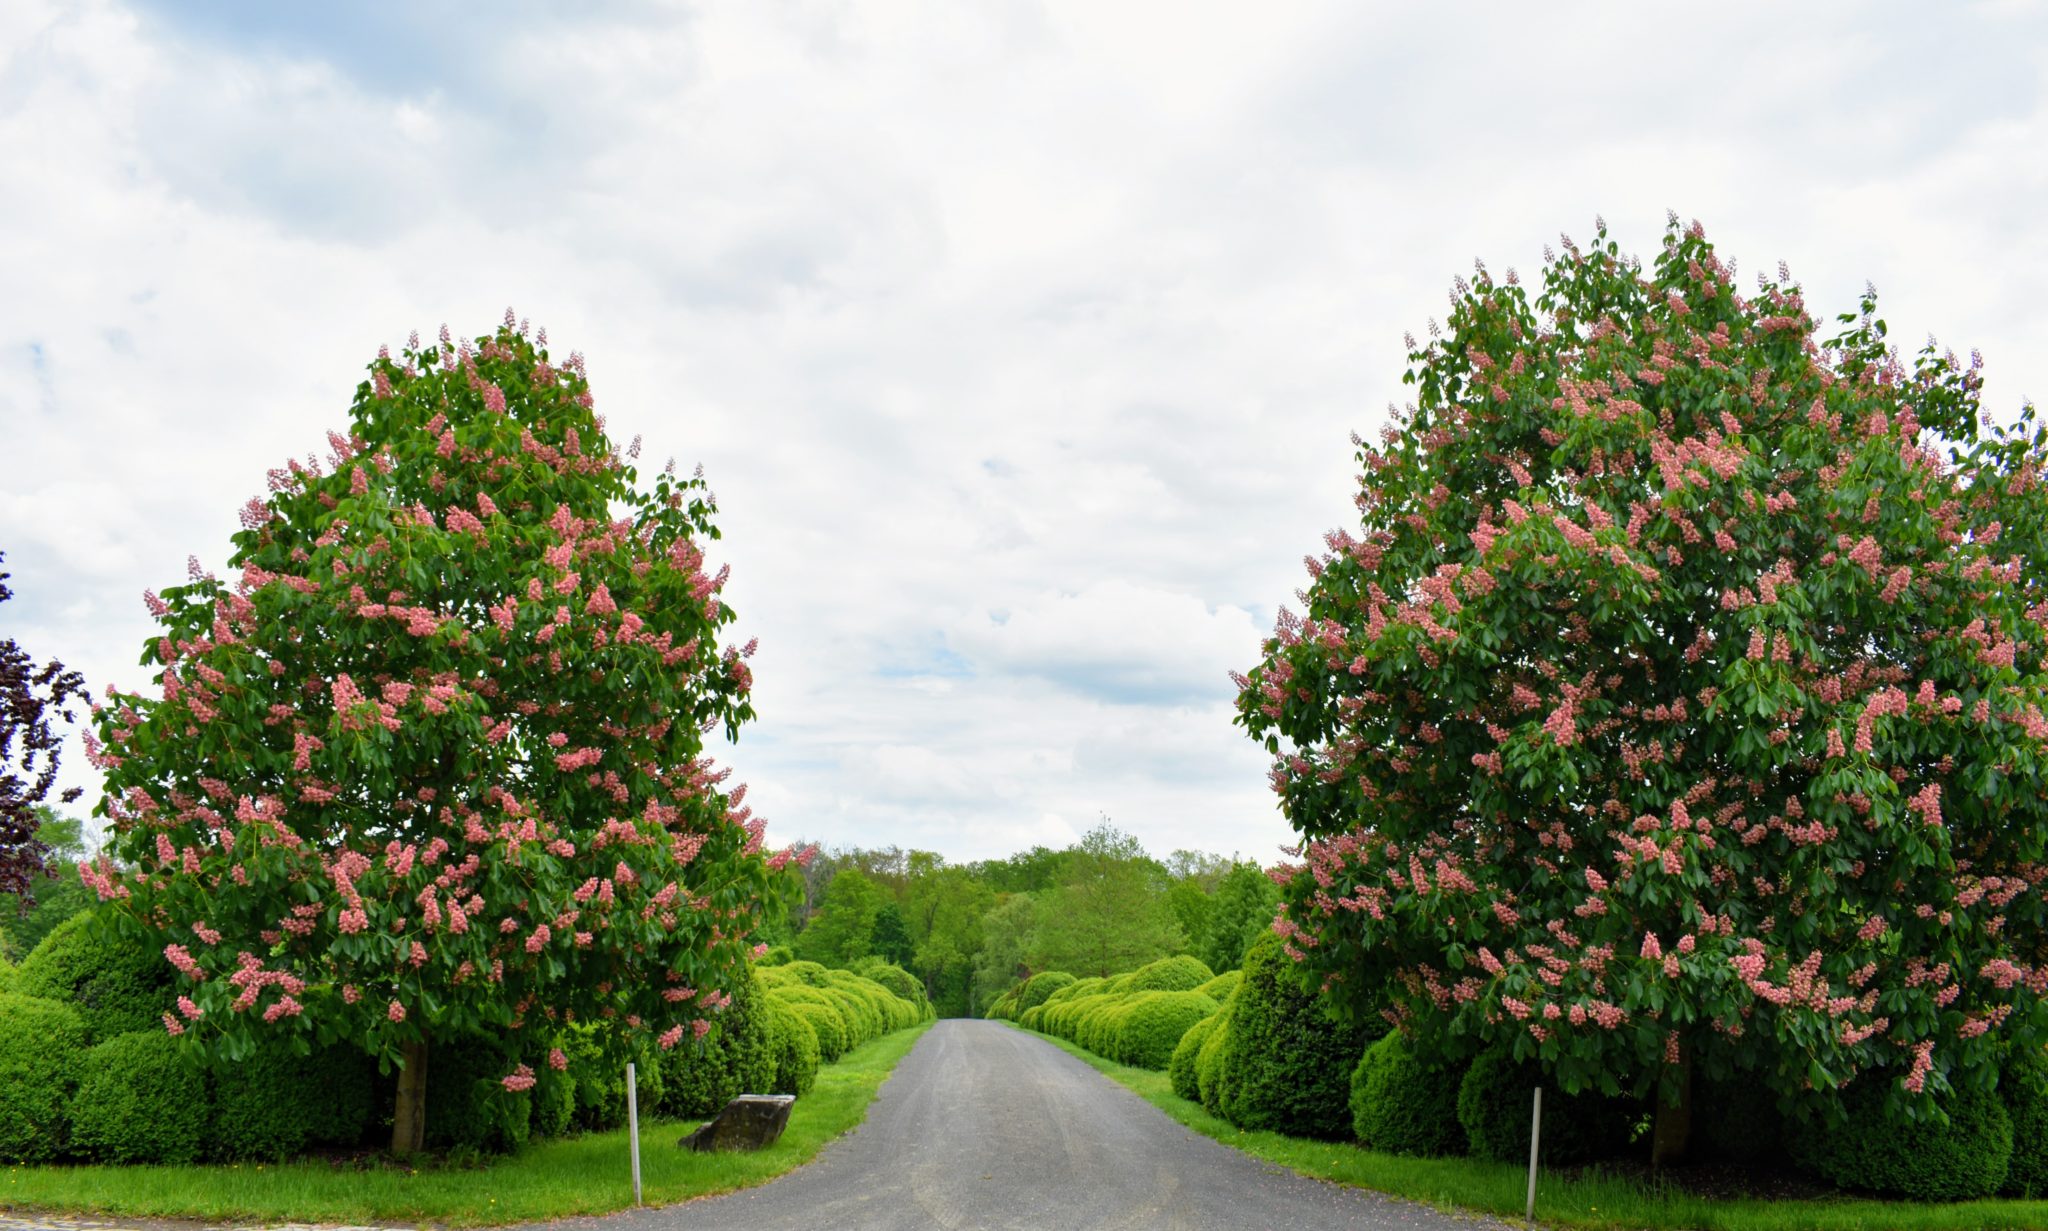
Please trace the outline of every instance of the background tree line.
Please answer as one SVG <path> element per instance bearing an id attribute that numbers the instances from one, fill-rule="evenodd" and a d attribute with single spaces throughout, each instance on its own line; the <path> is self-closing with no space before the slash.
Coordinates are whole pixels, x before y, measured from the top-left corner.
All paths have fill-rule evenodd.
<path id="1" fill-rule="evenodd" d="M 769 925 L 765 939 L 790 948 L 796 957 L 840 967 L 873 955 L 916 973 L 940 1016 L 977 1016 L 1004 991 L 1036 971 L 1055 969 L 1082 975 L 1109 975 L 1167 956 L 1190 953 L 1215 969 L 1236 969 L 1248 944 L 1272 923 L 1279 891 L 1256 862 L 1179 849 L 1161 860 L 1106 819 L 1065 850 L 1039 846 L 999 859 L 953 864 L 937 853 L 894 847 L 822 850 L 807 868 L 784 868 L 781 917 Z"/>

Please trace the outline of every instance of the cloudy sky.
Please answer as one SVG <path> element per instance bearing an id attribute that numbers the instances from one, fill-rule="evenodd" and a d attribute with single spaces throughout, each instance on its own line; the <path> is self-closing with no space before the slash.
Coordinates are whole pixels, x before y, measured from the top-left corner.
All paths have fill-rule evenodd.
<path id="1" fill-rule="evenodd" d="M 1626 248 L 1654 252 L 1667 207 L 1694 218 L 1747 270 L 1788 263 L 1828 313 L 1874 281 L 1896 337 L 1984 350 L 1994 408 L 2047 394 L 2048 15 L 2041 5 L 1132 3 L 514 3 L 6 0 L 0 18 L 0 535 L 15 580 L 0 631 L 105 683 L 141 685 L 142 590 L 181 580 L 188 552 L 219 568 L 240 506 L 286 456 L 319 450 L 377 345 L 440 326 L 485 333 L 510 305 L 584 353 L 613 433 L 706 469 L 719 498 L 742 633 L 760 635 L 758 722 L 728 751 L 778 838 L 925 847 L 962 860 L 1071 840 L 1104 813 L 1161 852 L 1182 846 L 1271 858 L 1290 835 L 1265 790 L 1263 757 L 1231 724 L 1229 669 L 1247 667 L 1325 530 L 1352 520 L 1350 432 L 1372 433 L 1401 389 L 1403 330 L 1420 330 L 1473 259 L 1534 271 L 1545 243 L 1605 216 Z"/>

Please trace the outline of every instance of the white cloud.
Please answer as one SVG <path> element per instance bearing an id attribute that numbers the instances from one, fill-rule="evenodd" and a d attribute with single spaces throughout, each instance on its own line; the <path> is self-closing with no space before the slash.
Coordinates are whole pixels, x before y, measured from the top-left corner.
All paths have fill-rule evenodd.
<path id="1" fill-rule="evenodd" d="M 231 22 L 205 6 L 23 0 L 0 16 L 0 450 L 9 465 L 0 532 L 19 598 L 4 610 L 8 633 L 105 681 L 137 682 L 142 590 L 182 578 L 187 552 L 218 566 L 239 505 L 283 456 L 320 449 L 375 345 L 440 324 L 482 332 L 510 302 L 589 357 L 598 399 L 619 434 L 706 468 L 723 501 L 735 609 L 760 636 L 758 722 L 730 754 L 779 834 L 987 855 L 1080 832 L 1105 811 L 1159 851 L 1190 845 L 1266 855 L 1290 835 L 1269 804 L 1261 753 L 1231 725 L 1224 671 L 1244 665 L 1326 529 L 1352 520 L 1350 430 L 1373 431 L 1385 401 L 1403 399 L 1401 333 L 1444 311 L 1444 286 L 1476 256 L 1533 271 L 1542 243 L 1604 211 L 1626 247 L 1653 250 L 1666 206 L 1697 217 L 1750 270 L 1787 258 L 1828 311 L 1876 281 L 1896 337 L 1983 347 L 1995 410 L 2045 390 L 2043 276 L 2044 20 L 2038 8 L 1728 4 L 1706 16 L 1592 5 L 1490 9 L 1065 3 L 520 7 L 484 26 L 430 5 L 282 6 Z"/>

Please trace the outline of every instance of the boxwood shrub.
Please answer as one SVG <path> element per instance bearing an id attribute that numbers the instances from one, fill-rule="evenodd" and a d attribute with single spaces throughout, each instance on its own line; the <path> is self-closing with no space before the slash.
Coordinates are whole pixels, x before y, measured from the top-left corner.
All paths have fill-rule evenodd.
<path id="1" fill-rule="evenodd" d="M 1402 1034 L 1392 1031 L 1365 1051 L 1352 1075 L 1350 1103 L 1354 1133 L 1359 1140 L 1374 1150 L 1396 1154 L 1436 1156 L 1464 1154 L 1467 1148 L 1466 1133 L 1457 1116 L 1458 1099 L 1465 1068 L 1461 1065 L 1430 1065 L 1418 1057 Z"/>
<path id="2" fill-rule="evenodd" d="M 1567 1165 L 1614 1157 L 1626 1149 L 1638 1109 L 1631 1103 L 1592 1092 L 1566 1096 L 1550 1083 L 1539 1066 L 1518 1061 L 1497 1051 L 1479 1056 L 1462 1077 L 1455 1104 L 1471 1155 L 1488 1161 L 1527 1162 L 1534 1087 L 1544 1085 L 1541 1158 L 1546 1165 Z"/>
<path id="3" fill-rule="evenodd" d="M 206 1073 L 196 1056 L 159 1028 L 116 1035 L 86 1051 L 80 1069 L 80 1079 L 69 1108 L 71 1153 L 90 1161 L 108 1163 L 193 1163 L 206 1147 L 209 1113 Z"/>
<path id="4" fill-rule="evenodd" d="M 1911 1119 L 1890 1108 L 1888 1095 L 1896 1077 L 1872 1072 L 1855 1081 L 1839 1095 L 1845 1122 L 1816 1123 L 1799 1134 L 1798 1153 L 1802 1162 L 1823 1178 L 1843 1188 L 1923 1201 L 1959 1201 L 1991 1196 L 2005 1184 L 2014 1145 L 2012 1121 L 1997 1094 L 1957 1093 L 1942 1101 L 1947 1123 L 1935 1118 Z"/>
<path id="5" fill-rule="evenodd" d="M 1196 1055 L 1194 1065 L 1198 1099 L 1210 1113 L 1221 1116 L 1223 1086 L 1221 1075 L 1225 1067 L 1231 1037 L 1230 1022 L 1235 1014 L 1238 996 L 1234 995 L 1211 1021 L 1215 1023 Z"/>
<path id="6" fill-rule="evenodd" d="M 278 1160 L 298 1155 L 310 1145 L 355 1145 L 361 1140 L 372 1112 L 372 1060 L 353 1046 L 336 1045 L 300 1057 L 283 1045 L 267 1045 L 243 1061 L 218 1063 L 213 1072 L 208 1154 L 218 1160 Z"/>
<path id="7" fill-rule="evenodd" d="M 122 1034 L 161 1028 L 161 1016 L 173 1006 L 173 969 L 161 954 L 136 941 L 122 938 L 110 921 L 94 910 L 73 916 L 52 930 L 24 960 L 17 974 L 17 991 L 26 995 L 68 1002 L 76 1006 L 91 1044 Z"/>
<path id="8" fill-rule="evenodd" d="M 1044 1005 L 1037 1005 L 1023 1011 L 1017 1020 L 1024 1028 L 1036 1031 L 1044 1029 L 1042 1021 L 1044 1010 Z"/>
<path id="9" fill-rule="evenodd" d="M 1056 992 L 1075 983 L 1076 977 L 1064 971 L 1045 971 L 1033 975 L 1015 989 L 1015 1010 L 1018 1015 L 1042 1005 Z"/>
<path id="10" fill-rule="evenodd" d="M 1232 970 L 1217 975 L 1196 989 L 1221 1004 L 1225 1002 L 1235 990 L 1242 978 L 1242 970 Z"/>
<path id="11" fill-rule="evenodd" d="M 1116 1015 L 1111 1057 L 1122 1063 L 1152 1070 L 1166 1069 L 1182 1037 L 1195 1024 L 1212 1016 L 1219 1007 L 1215 1001 L 1197 990 L 1143 992 L 1131 999 Z"/>
<path id="12" fill-rule="evenodd" d="M 425 1140 L 429 1148 L 502 1154 L 514 1152 L 526 1142 L 532 1129 L 532 1091 L 509 1091 L 501 1080 L 515 1069 L 517 1061 L 500 1041 L 477 1034 L 435 1041 L 428 1049 Z M 599 1120 L 611 1120 L 609 1086 L 617 1084 L 617 1101 L 623 1110 L 623 1072 L 608 1081 L 601 1071 L 590 1073 Z M 654 1066 L 640 1066 L 643 1072 Z"/>
<path id="13" fill-rule="evenodd" d="M 771 1036 L 774 1042 L 775 1068 L 772 1091 L 779 1094 L 806 1095 L 813 1089 L 821 1061 L 821 1051 L 817 1032 L 806 1017 L 795 1008 L 770 996 L 763 996 L 771 1024 Z"/>
<path id="14" fill-rule="evenodd" d="M 1183 955 L 1156 960 L 1130 973 L 1124 986 L 1125 992 L 1168 991 L 1184 991 L 1195 990 L 1215 977 L 1214 971 L 1195 957 Z"/>
<path id="15" fill-rule="evenodd" d="M 1196 1063 L 1199 1052 L 1221 1021 L 1221 1010 L 1194 1023 L 1182 1036 L 1169 1059 L 1168 1071 L 1173 1090 L 1179 1097 L 1198 1102 L 1200 1098 L 1196 1075 Z"/>
<path id="16" fill-rule="evenodd" d="M 79 1079 L 87 1035 L 77 1010 L 65 1003 L 0 992 L 0 1161 L 38 1163 L 58 1157 L 68 1142 L 68 1107 Z"/>
<path id="17" fill-rule="evenodd" d="M 737 1095 L 768 1093 L 776 1077 L 776 1045 L 772 1031 L 767 989 L 751 969 L 730 989 L 731 1001 L 715 1016 L 711 1030 L 701 1039 L 686 1039 L 660 1055 L 663 1090 L 659 1111 L 678 1118 L 711 1117 Z"/>
<path id="18" fill-rule="evenodd" d="M 929 998 L 921 981 L 900 967 L 872 958 L 863 961 L 854 973 L 877 984 L 892 995 L 906 1002 L 917 1010 L 917 1016 L 910 1024 L 921 1019 L 929 1007 Z"/>
<path id="19" fill-rule="evenodd" d="M 2002 1075 L 1999 1091 L 2011 1121 L 2014 1147 L 2002 1193 L 2008 1196 L 2036 1198 L 2048 1196 L 2048 1056 L 2038 1051 L 2014 1057 Z"/>
<path id="20" fill-rule="evenodd" d="M 1233 997 L 1216 1079 L 1216 1110 L 1223 1118 L 1245 1129 L 1268 1129 L 1293 1136 L 1334 1139 L 1351 1135 L 1350 1076 L 1370 1039 L 1362 1025 L 1337 1020 L 1325 1011 L 1324 1000 L 1284 953 L 1279 936 L 1267 932 L 1247 951 L 1243 980 Z"/>
<path id="21" fill-rule="evenodd" d="M 851 1046 L 849 1029 L 844 1016 L 828 994 L 817 989 L 801 985 L 771 988 L 769 995 L 805 1019 L 816 1035 L 822 1060 L 829 1063 L 838 1060 Z"/>

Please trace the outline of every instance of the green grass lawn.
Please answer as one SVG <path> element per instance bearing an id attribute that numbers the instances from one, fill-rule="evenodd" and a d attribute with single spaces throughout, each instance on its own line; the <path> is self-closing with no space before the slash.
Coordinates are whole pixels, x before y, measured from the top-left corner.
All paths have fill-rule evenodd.
<path id="1" fill-rule="evenodd" d="M 1848 1198 L 1805 1201 L 1715 1199 L 1658 1189 L 1630 1179 L 1565 1177 L 1545 1173 L 1539 1179 L 1536 1213 L 1539 1223 L 1588 1228 L 1650 1228 L 1674 1231 L 2015 1231 L 2048 1228 L 2048 1201 L 1992 1200 L 1947 1205 Z M 1313 1141 L 1239 1129 L 1174 1094 L 1167 1074 L 1115 1064 L 1054 1036 L 1036 1034 L 1122 1084 L 1186 1127 L 1256 1157 L 1313 1177 L 1379 1191 L 1445 1208 L 1464 1208 L 1520 1219 L 1525 1207 L 1527 1168 L 1465 1159 L 1420 1159 L 1377 1153 L 1352 1144 Z"/>
<path id="2" fill-rule="evenodd" d="M 273 1165 L 11 1167 L 0 1184 L 0 1208 L 37 1208 L 141 1217 L 478 1226 L 612 1212 L 632 1205 L 627 1134 L 622 1130 L 534 1144 L 517 1155 L 470 1168 L 427 1166 L 413 1172 L 391 1164 L 358 1171 L 312 1160 Z M 786 1132 L 772 1148 L 750 1154 L 699 1154 L 678 1149 L 675 1142 L 699 1121 L 642 1121 L 642 1186 L 648 1205 L 662 1205 L 765 1183 L 810 1160 L 824 1144 L 860 1123 L 881 1084 L 930 1023 L 868 1042 L 820 1071 L 814 1091 L 796 1101 Z"/>

